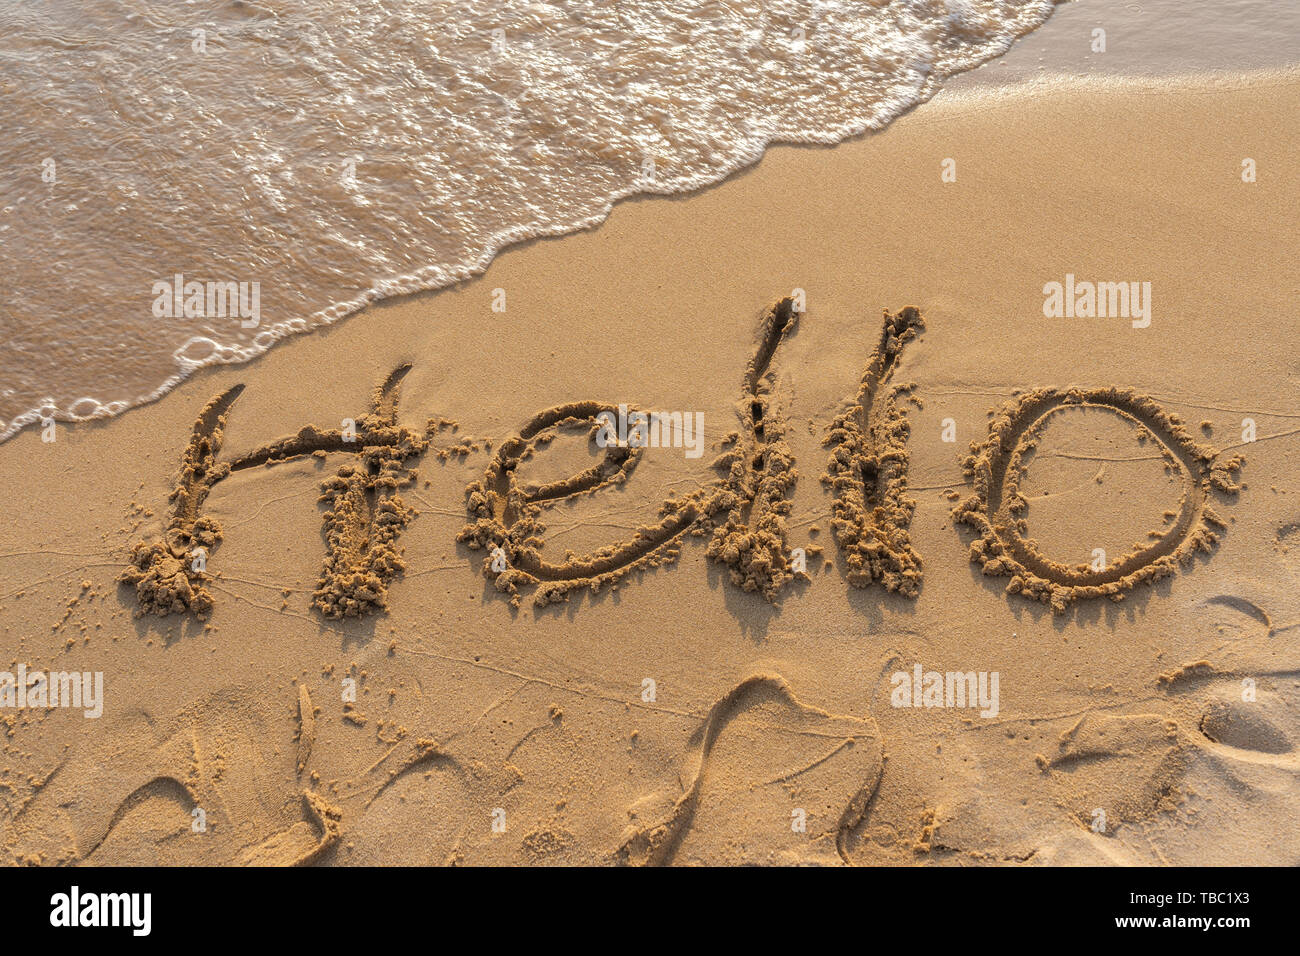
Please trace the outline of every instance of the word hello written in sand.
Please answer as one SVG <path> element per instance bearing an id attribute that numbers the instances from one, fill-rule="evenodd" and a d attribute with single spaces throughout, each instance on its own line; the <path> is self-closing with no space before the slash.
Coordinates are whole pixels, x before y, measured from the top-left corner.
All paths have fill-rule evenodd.
<path id="1" fill-rule="evenodd" d="M 1225 524 L 1212 505 L 1213 495 L 1236 496 L 1240 461 L 1197 441 L 1153 399 L 1122 388 L 1047 388 L 1023 392 L 994 413 L 986 440 L 973 444 L 962 465 L 973 490 L 952 515 L 977 533 L 969 552 L 986 574 L 1009 576 L 1007 590 L 1047 602 L 1059 613 L 1075 599 L 1105 596 L 1118 601 L 1133 587 L 1171 574 L 1214 546 Z M 467 521 L 456 540 L 484 553 L 483 572 L 517 606 L 522 589 L 532 589 L 538 606 L 563 599 L 576 588 L 599 589 L 637 570 L 676 562 L 685 537 L 707 538 L 706 557 L 728 567 L 731 584 L 776 602 L 791 581 L 808 579 L 805 552 L 787 543 L 787 521 L 797 474 L 784 419 L 773 399 L 773 359 L 798 322 L 791 298 L 774 305 L 762 319 L 757 352 L 745 370 L 737 413 L 741 427 L 727 436 L 713 465 L 720 475 L 687 495 L 664 501 L 658 522 L 596 552 L 552 562 L 543 557 L 545 511 L 560 502 L 627 482 L 644 453 L 644 443 L 612 439 L 611 423 L 628 421 L 628 406 L 583 400 L 541 411 L 497 446 L 482 477 L 467 487 Z M 206 614 L 213 606 L 207 562 L 221 535 L 220 525 L 202 509 L 213 487 L 235 472 L 306 456 L 345 452 L 352 457 L 321 485 L 327 550 L 312 605 L 326 617 L 358 616 L 386 608 L 389 584 L 405 569 L 399 537 L 414 516 L 399 492 L 417 479 L 413 466 L 452 423 L 439 419 L 418 431 L 397 421 L 402 366 L 376 388 L 371 412 L 335 431 L 311 427 L 235 458 L 221 458 L 224 425 L 244 386 L 236 386 L 213 399 L 200 414 L 183 457 L 164 541 L 138 541 L 121 581 L 134 586 L 142 612 Z M 1026 500 L 1019 490 L 1024 461 L 1050 416 L 1077 407 L 1105 410 L 1128 422 L 1159 448 L 1167 469 L 1184 477 L 1184 494 L 1166 527 L 1150 533 L 1151 541 L 1110 563 L 1066 566 L 1049 558 L 1027 537 Z M 910 425 L 898 399 L 915 387 L 891 383 L 903 350 L 925 327 L 919 311 L 911 307 L 885 317 L 854 400 L 827 426 L 824 443 L 831 451 L 821 481 L 834 492 L 832 530 L 850 583 L 916 597 L 922 581 L 922 562 L 909 537 L 915 501 L 907 495 Z M 541 486 L 522 483 L 516 469 L 565 429 L 583 431 L 604 450 L 598 464 L 576 475 Z M 473 444 L 464 439 L 436 454 L 468 454 Z"/>

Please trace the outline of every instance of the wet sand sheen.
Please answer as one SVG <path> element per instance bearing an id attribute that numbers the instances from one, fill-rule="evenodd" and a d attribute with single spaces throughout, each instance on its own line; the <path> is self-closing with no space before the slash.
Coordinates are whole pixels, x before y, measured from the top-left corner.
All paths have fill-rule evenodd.
<path id="1" fill-rule="evenodd" d="M 1294 135 L 1274 123 L 1300 105 L 1295 76 L 1264 76 L 1190 85 L 1066 90 L 917 110 L 881 136 L 831 149 L 774 149 L 755 170 L 685 200 L 628 203 L 597 231 L 509 251 L 477 282 L 379 307 L 367 319 L 289 343 L 252 366 L 205 371 L 160 402 L 114 422 L 59 428 L 53 444 L 27 433 L 0 447 L 0 493 L 16 504 L 0 531 L 0 628 L 10 652 L 0 667 L 104 673 L 105 705 L 98 720 L 63 707 L 6 711 L 1 765 L 8 859 L 50 862 L 361 862 L 1296 863 L 1296 656 L 1300 634 L 1294 565 L 1296 416 L 1284 255 L 1296 246 Z M 1240 443 L 1244 418 L 1257 426 L 1217 548 L 1117 603 L 1085 595 L 1055 614 L 969 562 L 974 532 L 955 525 L 952 510 L 971 491 L 960 461 L 1017 389 L 1131 389 L 1191 423 L 1221 452 Z M 809 571 L 772 602 L 740 587 L 688 536 L 674 562 L 544 607 L 511 605 L 456 535 L 466 524 L 466 489 L 484 476 L 494 454 L 541 412 L 574 403 L 703 412 L 708 453 L 651 448 L 627 480 L 560 504 L 541 554 L 553 565 L 657 521 L 659 504 L 715 477 L 708 464 L 737 425 L 738 397 L 754 421 L 779 424 L 800 479 L 789 491 L 783 550 L 804 549 Z M 135 589 L 117 584 L 135 540 L 165 538 L 178 470 L 196 419 L 213 398 L 243 385 L 224 425 L 221 454 L 237 460 L 288 436 L 341 433 L 395 370 L 406 366 L 393 429 L 453 420 L 399 494 L 413 511 L 383 612 L 333 619 L 313 607 L 329 542 L 322 490 L 352 453 L 333 450 L 240 469 L 215 485 L 202 506 L 223 531 L 209 558 L 209 615 L 139 616 Z M 827 463 L 826 428 L 852 408 L 881 335 L 881 315 L 915 305 L 925 320 L 889 375 L 906 423 L 908 539 L 924 568 L 915 596 L 849 583 L 850 568 L 830 536 L 836 490 L 811 479 Z M 1069 273 L 1152 282 L 1152 320 L 1043 318 L 1043 285 Z M 892 706 L 894 677 L 921 672 L 999 673 L 997 717 L 966 707 Z M 762 350 L 765 311 L 800 288 L 807 308 L 774 352 L 758 418 L 741 374 Z M 193 807 L 208 808 L 209 837 L 189 839 Z M 507 312 L 492 312 L 493 289 L 508 290 Z M 1034 474 L 1051 483 L 1061 472 L 1039 459 Z M 1256 160 L 1258 181 L 1241 181 L 1244 157 Z M 944 158 L 956 159 L 957 182 L 942 181 Z M 1088 521 L 1110 532 L 1105 509 Z"/>
<path id="2" fill-rule="evenodd" d="M 0 211 L 0 271 L 9 276 L 5 352 L 0 353 L 0 440 L 45 416 L 69 421 L 116 413 L 159 396 L 199 366 L 249 361 L 281 340 L 352 315 L 375 300 L 448 285 L 480 273 L 499 250 L 520 241 L 594 226 L 626 195 L 689 193 L 756 161 L 770 141 L 832 143 L 887 123 L 936 92 L 946 78 L 995 57 L 1050 16 L 1051 0 L 964 0 L 961 6 L 794 0 L 736 0 L 684 10 L 652 0 L 624 0 L 616 5 L 574 0 L 562 6 L 389 0 L 361 4 L 328 0 L 222 4 L 204 14 L 141 0 L 44 0 L 38 13 L 7 3 L 0 61 L 23 64 L 0 89 L 0 112 L 9 118 L 0 164 L 16 171 Z"/>

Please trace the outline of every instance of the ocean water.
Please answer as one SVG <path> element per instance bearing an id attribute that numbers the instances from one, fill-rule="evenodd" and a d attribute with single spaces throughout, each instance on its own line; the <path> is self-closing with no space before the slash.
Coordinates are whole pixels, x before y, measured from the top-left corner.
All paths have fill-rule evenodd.
<path id="1" fill-rule="evenodd" d="M 981 69 L 963 74 L 944 88 L 953 93 L 1047 80 L 1051 82 L 1136 77 L 1155 79 L 1221 72 L 1244 73 L 1293 69 L 1300 64 L 1300 2 L 1269 0 L 1072 0 L 1057 6 L 1049 25 Z"/>
<path id="2" fill-rule="evenodd" d="M 579 0 L 511 3 L 461 0 L 0 0 L 0 389 L 0 441 L 41 417 L 74 420 L 116 414 L 159 395 L 202 365 L 248 361 L 286 337 L 347 316 L 379 298 L 450 284 L 481 271 L 502 246 L 596 224 L 623 196 L 695 190 L 757 160 L 772 141 L 831 143 L 886 124 L 939 89 L 946 79 L 999 55 L 1049 17 L 1052 0 Z"/>

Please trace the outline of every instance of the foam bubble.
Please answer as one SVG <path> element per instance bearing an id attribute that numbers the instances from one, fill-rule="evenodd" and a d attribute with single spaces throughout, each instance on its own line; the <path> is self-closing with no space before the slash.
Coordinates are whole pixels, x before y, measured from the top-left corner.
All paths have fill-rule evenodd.
<path id="1" fill-rule="evenodd" d="M 252 5 L 213 10 L 206 53 L 190 49 L 190 11 L 145 0 L 48 0 L 39 10 L 13 9 L 0 54 L 25 63 L 0 90 L 0 110 L 7 119 L 0 164 L 19 168 L 33 156 L 69 157 L 76 173 L 19 178 L 14 199 L 0 211 L 0 270 L 26 311 L 0 364 L 2 440 L 31 420 L 41 398 L 52 394 L 56 417 L 75 418 L 92 400 L 99 414 L 153 400 L 199 367 L 251 360 L 287 336 L 339 321 L 377 299 L 450 285 L 480 273 L 503 246 L 596 225 L 622 197 L 698 190 L 757 160 L 771 142 L 830 143 L 882 126 L 937 90 L 946 77 L 998 55 L 1049 16 L 1053 0 L 891 0 L 871 5 L 841 0 L 741 0 L 704 6 L 670 0 L 575 1 L 561 7 L 486 0 L 281 0 L 273 13 Z M 259 283 L 261 326 L 244 329 L 239 310 L 182 319 L 151 290 L 173 287 L 178 274 L 184 282 Z M 104 363 L 104 342 L 131 349 L 130 363 Z M 33 269 L 22 255 L 41 248 L 60 269 Z M 43 358 L 20 366 L 12 355 Z"/>

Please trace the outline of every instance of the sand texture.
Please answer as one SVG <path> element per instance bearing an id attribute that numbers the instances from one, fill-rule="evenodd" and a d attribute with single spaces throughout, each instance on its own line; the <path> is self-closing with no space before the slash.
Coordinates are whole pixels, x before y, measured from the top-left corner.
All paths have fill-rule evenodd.
<path id="1" fill-rule="evenodd" d="M 52 703 L 50 687 L 0 711 L 0 855 L 13 864 L 1109 864 L 1300 864 L 1300 525 L 1297 292 L 1296 74 L 1058 87 L 935 99 L 883 132 L 831 148 L 774 148 L 756 168 L 689 198 L 628 201 L 596 230 L 508 250 L 476 281 L 378 306 L 245 365 L 202 371 L 162 400 L 110 421 L 26 432 L 0 447 L 0 671 L 103 674 L 102 714 Z M 1045 286 L 1069 281 L 1149 283 L 1149 323 L 1094 306 L 1048 318 Z"/>

